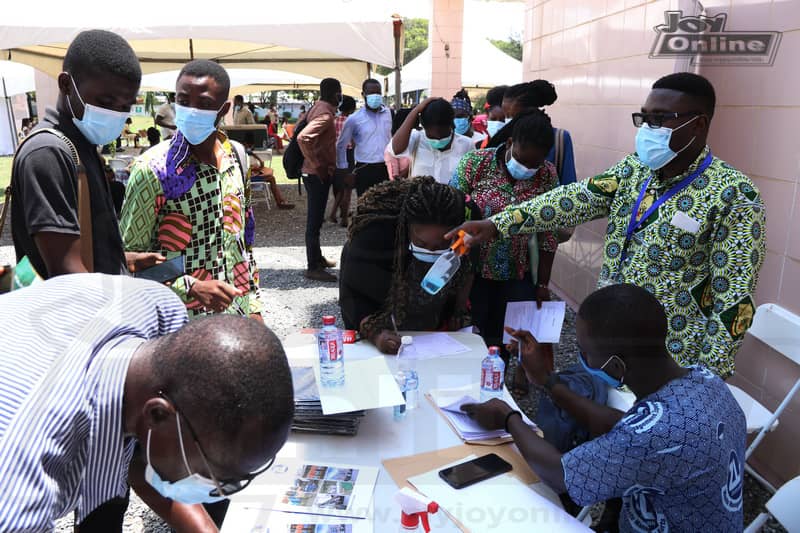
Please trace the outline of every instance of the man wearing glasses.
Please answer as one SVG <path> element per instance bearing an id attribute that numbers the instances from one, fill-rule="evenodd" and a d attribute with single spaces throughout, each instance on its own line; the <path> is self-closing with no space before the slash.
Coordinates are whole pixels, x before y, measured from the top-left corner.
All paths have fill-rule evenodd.
<path id="1" fill-rule="evenodd" d="M 74 511 L 83 532 L 84 519 L 109 501 L 127 498 L 129 484 L 163 518 L 179 531 L 216 531 L 217 526 L 202 505 L 220 501 L 241 490 L 268 468 L 287 438 L 293 414 L 292 380 L 284 350 L 273 333 L 258 321 L 230 315 L 209 316 L 189 323 L 186 308 L 174 291 L 159 284 L 127 277 L 92 274 L 61 276 L 0 298 L 0 331 L 6 332 L 3 356 L 0 360 L 0 476 L 5 486 L 0 497 L 0 532 L 53 531 L 56 520 Z M 122 531 L 107 521 L 91 531 Z M 59 309 L 51 318 L 46 310 Z"/>
<path id="2" fill-rule="evenodd" d="M 464 223 L 463 227 L 479 244 L 499 235 L 550 231 L 575 226 L 606 216 L 608 220 L 598 287 L 619 283 L 636 284 L 654 294 L 666 310 L 669 328 L 665 347 L 680 365 L 702 364 L 725 379 L 734 372 L 734 357 L 754 316 L 753 294 L 765 254 L 765 211 L 759 192 L 748 177 L 714 155 L 706 142 L 715 104 L 715 92 L 710 82 L 701 76 L 685 72 L 671 74 L 656 81 L 640 113 L 633 113 L 633 123 L 637 128 L 636 151 L 600 175 L 559 188 L 482 221 Z"/>

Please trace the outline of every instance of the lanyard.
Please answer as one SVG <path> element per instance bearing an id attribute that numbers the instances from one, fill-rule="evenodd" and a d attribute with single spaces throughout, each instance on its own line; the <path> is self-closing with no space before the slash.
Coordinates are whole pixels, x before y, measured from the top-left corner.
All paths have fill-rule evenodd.
<path id="1" fill-rule="evenodd" d="M 625 261 L 627 257 L 627 252 L 630 241 L 635 231 L 663 204 L 689 185 L 709 167 L 713 159 L 710 151 L 697 169 L 656 200 L 653 203 L 637 221 L 636 217 L 649 185 L 653 178 L 652 173 L 641 189 L 637 200 L 633 208 L 631 216 L 626 232 L 626 237 L 623 248 L 621 258 L 621 263 Z"/>

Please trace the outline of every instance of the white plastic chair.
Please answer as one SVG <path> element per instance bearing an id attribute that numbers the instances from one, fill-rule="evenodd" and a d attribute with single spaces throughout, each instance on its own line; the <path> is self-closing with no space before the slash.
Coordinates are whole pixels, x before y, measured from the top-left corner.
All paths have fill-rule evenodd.
<path id="1" fill-rule="evenodd" d="M 775 304 L 769 303 L 758 306 L 749 334 L 756 338 L 800 367 L 800 317 Z M 759 432 L 745 452 L 745 470 L 763 485 L 774 492 L 775 488 L 749 466 L 746 462 L 766 435 L 777 427 L 781 415 L 800 389 L 800 379 L 798 379 L 790 389 L 774 412 L 770 411 L 754 398 L 741 389 L 733 385 L 728 385 L 746 416 L 748 433 Z"/>
<path id="2" fill-rule="evenodd" d="M 263 193 L 268 210 L 271 210 L 271 204 L 272 194 L 268 183 L 264 181 L 251 181 L 250 184 L 251 193 L 259 191 Z M 264 168 L 271 168 L 273 156 L 272 148 L 268 150 L 264 151 L 262 157 L 262 151 L 257 151 L 258 154 L 264 162 Z"/>
<path id="3" fill-rule="evenodd" d="M 800 501 L 800 475 L 784 484 L 765 504 L 767 512 L 759 514 L 754 521 L 750 523 L 744 531 L 744 533 L 755 533 L 760 531 L 771 515 L 788 531 L 793 532 L 800 531 L 800 507 L 797 506 Z"/>

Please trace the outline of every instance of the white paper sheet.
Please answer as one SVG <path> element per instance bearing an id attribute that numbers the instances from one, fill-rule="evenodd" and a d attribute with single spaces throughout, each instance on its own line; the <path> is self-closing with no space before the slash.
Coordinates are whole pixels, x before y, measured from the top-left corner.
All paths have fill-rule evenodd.
<path id="1" fill-rule="evenodd" d="M 454 402 L 445 402 L 437 404 L 443 412 L 453 424 L 462 439 L 472 441 L 489 439 L 511 437 L 504 429 L 494 430 L 487 430 L 481 426 L 460 409 L 462 405 L 472 403 L 480 403 L 475 398 L 468 395 L 465 395 Z M 523 414 L 523 420 L 535 429 L 535 424 Z"/>
<path id="2" fill-rule="evenodd" d="M 542 309 L 537 309 L 536 301 L 525 301 L 523 302 L 511 302 L 507 303 L 504 325 L 517 329 L 524 329 L 530 331 L 539 343 L 555 343 L 559 342 L 565 315 L 565 302 L 542 302 Z M 507 344 L 512 341 L 510 335 L 504 331 L 502 343 Z"/>
<path id="3" fill-rule="evenodd" d="M 418 359 L 427 359 L 456 354 L 469 352 L 470 348 L 446 334 L 448 333 L 438 332 L 434 333 L 417 335 L 413 336 L 413 358 Z"/>
<path id="4" fill-rule="evenodd" d="M 360 360 L 348 360 L 345 355 L 345 384 L 340 387 L 322 387 L 320 382 L 319 361 L 315 361 L 314 366 L 323 414 L 326 415 L 401 405 L 405 402 L 397 383 L 388 366 L 384 357 L 378 357 Z"/>
<path id="5" fill-rule="evenodd" d="M 375 467 L 353 465 L 333 464 L 323 461 L 297 460 L 277 461 L 263 476 L 258 487 L 259 491 L 258 495 L 252 494 L 244 504 L 246 510 L 264 511 L 268 510 L 292 513 L 297 517 L 293 523 L 303 523 L 309 521 L 309 517 L 300 515 L 320 515 L 364 519 L 370 514 L 372 498 L 379 470 Z"/>
<path id="6" fill-rule="evenodd" d="M 476 458 L 472 456 L 429 472 L 407 479 L 420 492 L 432 499 L 473 533 L 485 532 L 524 533 L 557 531 L 562 532 L 582 532 L 591 531 L 562 509 L 510 474 L 504 474 L 458 490 L 449 486 L 438 475 L 438 470 Z"/>

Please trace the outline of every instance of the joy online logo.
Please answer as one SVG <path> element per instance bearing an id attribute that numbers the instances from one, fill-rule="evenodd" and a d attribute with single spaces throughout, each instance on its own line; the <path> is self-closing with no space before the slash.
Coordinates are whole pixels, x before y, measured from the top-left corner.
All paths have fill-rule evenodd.
<path id="1" fill-rule="evenodd" d="M 721 13 L 711 17 L 701 15 L 684 17 L 682 11 L 665 11 L 665 23 L 654 28 L 657 33 L 649 58 L 691 57 L 690 65 L 772 65 L 781 39 L 781 32 L 773 31 L 725 31 L 727 14 Z"/>

